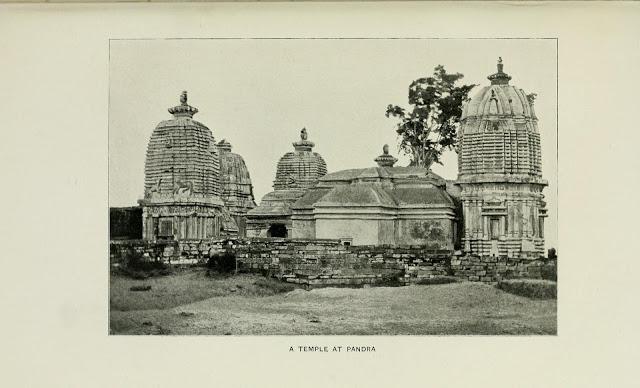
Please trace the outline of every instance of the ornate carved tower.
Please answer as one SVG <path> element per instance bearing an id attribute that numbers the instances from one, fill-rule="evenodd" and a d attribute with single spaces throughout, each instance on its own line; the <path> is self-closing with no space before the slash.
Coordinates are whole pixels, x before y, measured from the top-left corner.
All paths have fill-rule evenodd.
<path id="1" fill-rule="evenodd" d="M 541 169 L 540 140 L 533 104 L 535 94 L 528 95 L 521 89 L 509 84 L 511 77 L 503 71 L 502 59 L 499 58 L 496 72 L 488 77 L 492 84 L 483 87 L 464 105 L 459 132 L 458 165 L 458 183 L 461 188 L 464 221 L 463 242 L 466 253 L 483 256 L 489 255 L 515 257 L 538 257 L 544 255 L 544 219 L 547 214 L 542 190 L 548 183 L 542 179 Z"/>
<path id="2" fill-rule="evenodd" d="M 143 208 L 143 239 L 155 240 L 159 238 L 174 239 L 202 239 L 220 236 L 220 231 L 227 227 L 227 213 L 220 195 L 220 160 L 215 141 L 210 130 L 200 122 L 193 120 L 193 115 L 198 112 L 197 108 L 187 104 L 187 93 L 183 92 L 180 98 L 181 104 L 168 110 L 174 117 L 159 123 L 152 133 L 147 150 L 145 166 L 145 184 L 144 199 L 139 201 Z"/>

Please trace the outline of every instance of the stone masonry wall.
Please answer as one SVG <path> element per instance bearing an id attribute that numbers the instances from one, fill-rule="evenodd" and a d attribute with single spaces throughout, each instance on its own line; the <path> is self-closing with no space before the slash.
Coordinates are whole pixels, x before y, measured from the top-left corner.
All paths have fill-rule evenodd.
<path id="1" fill-rule="evenodd" d="M 331 286 L 351 286 L 369 284 L 409 284 L 419 282 L 423 279 L 447 276 L 454 276 L 462 280 L 492 282 L 507 278 L 518 278 L 523 277 L 540 278 L 544 272 L 555 266 L 555 261 L 550 261 L 467 256 L 456 255 L 449 251 L 428 250 L 418 246 L 397 247 L 383 246 L 346 246 L 335 240 L 252 239 L 244 240 L 203 240 L 152 242 L 137 240 L 111 241 L 111 264 L 121 263 L 126 252 L 136 252 L 151 260 L 159 259 L 176 265 L 195 264 L 204 264 L 210 256 L 227 252 L 235 254 L 240 271 L 266 274 L 288 282 L 314 287 Z"/>

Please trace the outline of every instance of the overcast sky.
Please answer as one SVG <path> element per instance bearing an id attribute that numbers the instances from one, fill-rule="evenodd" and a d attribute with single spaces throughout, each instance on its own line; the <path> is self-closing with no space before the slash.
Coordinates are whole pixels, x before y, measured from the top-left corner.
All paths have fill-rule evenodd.
<path id="1" fill-rule="evenodd" d="M 487 76 L 495 72 L 498 55 L 504 59 L 504 71 L 513 76 L 511 83 L 530 93 L 538 93 L 535 107 L 541 136 L 543 177 L 550 183 L 544 191 L 549 210 L 545 236 L 548 248 L 557 244 L 557 211 L 556 40 L 479 39 L 299 40 L 248 39 L 232 40 L 205 39 L 201 40 L 120 40 L 110 42 L 109 151 L 109 206 L 132 206 L 143 196 L 145 152 L 150 136 L 157 123 L 172 116 L 166 110 L 178 104 L 181 91 L 188 90 L 190 104 L 200 109 L 194 118 L 210 128 L 216 140 L 227 139 L 233 146 L 233 151 L 243 156 L 251 173 L 256 201 L 270 191 L 278 159 L 293 148 L 291 143 L 299 139 L 300 128 L 306 127 L 318 153 L 326 160 L 328 172 L 375 165 L 374 158 L 380 154 L 385 143 L 390 144 L 390 151 L 400 159 L 397 165 L 407 165 L 408 157 L 398 154 L 394 119 L 384 115 L 387 104 L 407 105 L 408 86 L 414 79 L 430 75 L 436 65 L 443 64 L 448 71 L 464 73 L 463 83 L 488 85 Z M 436 165 L 433 170 L 446 179 L 455 179 L 457 174 L 456 154 L 452 150 L 443 157 L 444 166 Z"/>

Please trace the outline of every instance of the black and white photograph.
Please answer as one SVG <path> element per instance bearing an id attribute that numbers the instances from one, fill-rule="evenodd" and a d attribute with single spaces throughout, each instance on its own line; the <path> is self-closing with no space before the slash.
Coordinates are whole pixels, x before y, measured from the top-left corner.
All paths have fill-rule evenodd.
<path id="1" fill-rule="evenodd" d="M 109 334 L 216 335 L 556 335 L 557 233 L 557 39 L 283 39 L 196 39 L 110 40 L 109 51 L 109 177 L 110 249 Z"/>
<path id="2" fill-rule="evenodd" d="M 37 388 L 309 387 L 546 388 L 635 388 L 637 384 L 640 271 L 636 243 L 640 158 L 636 95 L 640 85 L 640 6 L 639 2 L 509 1 L 138 1 L 0 0 L 0 205 L 1 386 Z"/>

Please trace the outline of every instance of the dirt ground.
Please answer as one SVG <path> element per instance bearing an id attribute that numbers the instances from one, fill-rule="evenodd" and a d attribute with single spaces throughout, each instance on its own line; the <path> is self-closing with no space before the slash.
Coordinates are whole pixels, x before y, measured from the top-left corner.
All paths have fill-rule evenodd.
<path id="1" fill-rule="evenodd" d="M 296 289 L 285 294 L 256 285 L 259 276 L 243 275 L 226 278 L 210 278 L 201 270 L 190 270 L 173 275 L 145 280 L 135 280 L 119 276 L 111 276 L 110 299 L 110 334 L 239 335 L 462 335 L 468 334 L 485 335 L 507 334 L 513 335 L 556 334 L 556 300 L 536 300 L 509 294 L 490 285 L 468 282 L 437 285 L 416 285 L 400 287 L 342 288 L 326 288 L 310 290 Z M 151 291 L 130 291 L 130 286 L 151 285 Z"/>

